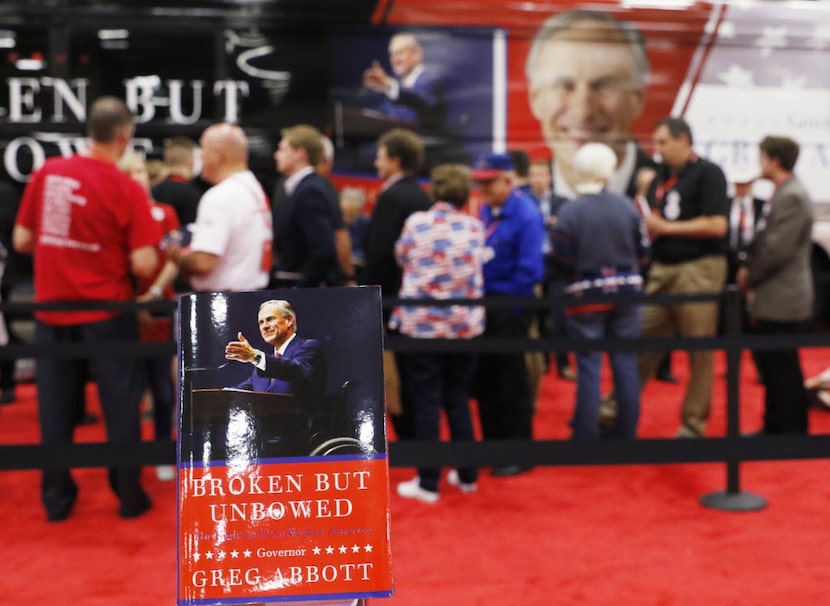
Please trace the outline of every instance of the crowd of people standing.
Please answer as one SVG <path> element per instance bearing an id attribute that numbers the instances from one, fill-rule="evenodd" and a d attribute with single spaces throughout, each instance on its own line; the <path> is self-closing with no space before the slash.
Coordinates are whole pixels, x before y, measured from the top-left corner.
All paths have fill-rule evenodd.
<path id="1" fill-rule="evenodd" d="M 473 339 L 483 336 L 524 338 L 537 332 L 587 339 L 716 335 L 719 318 L 717 302 L 668 305 L 578 302 L 597 293 L 712 294 L 724 288 L 729 262 L 738 262 L 731 275 L 748 299 L 748 327 L 765 335 L 802 330 L 813 310 L 808 247 L 812 216 L 809 198 L 793 173 L 799 146 L 788 137 L 767 137 L 761 142 L 759 175 L 777 186 L 772 200 L 754 208 L 757 228 L 750 239 L 743 218 L 734 229 L 726 176 L 718 166 L 694 153 L 691 127 L 681 118 L 666 118 L 656 124 L 652 140 L 661 162 L 644 161 L 629 183 L 616 179 L 622 151 L 601 142 L 577 148 L 567 167 L 569 196 L 556 194 L 550 160 L 529 159 L 525 184 L 522 154 L 487 153 L 471 166 L 440 164 L 423 181 L 426 147 L 417 133 L 398 127 L 378 139 L 375 166 L 382 184 L 372 209 L 354 209 L 326 177 L 334 155 L 331 143 L 316 127 L 300 124 L 283 129 L 274 158 L 278 182 L 270 197 L 248 165 L 248 138 L 240 126 L 222 123 L 209 126 L 201 136 L 201 188 L 193 175 L 194 143 L 178 138 L 167 142 L 163 172 L 152 185 L 146 160 L 127 152 L 134 130 L 132 114 L 122 100 L 107 96 L 94 102 L 88 119 L 89 152 L 49 161 L 34 174 L 23 195 L 11 242 L 15 252 L 33 255 L 35 301 L 162 300 L 181 292 L 247 291 L 274 288 L 380 285 L 383 296 L 402 299 L 483 299 L 483 305 L 403 305 L 383 311 L 384 329 L 407 338 Z M 487 351 L 478 354 L 387 353 L 384 362 L 387 408 L 398 439 L 436 441 L 442 410 L 455 440 L 473 440 L 470 399 L 475 397 L 483 440 L 532 439 L 538 373 L 525 353 Z M 44 443 L 70 442 L 88 376 L 98 383 L 109 440 L 128 442 L 140 436 L 139 405 L 147 386 L 151 386 L 156 440 L 172 438 L 173 388 L 170 357 L 142 361 L 103 355 L 84 360 L 38 359 L 36 378 Z M 575 374 L 565 351 L 543 356 L 562 376 L 578 381 L 571 425 L 573 438 L 636 437 L 641 388 L 654 374 L 664 352 L 611 354 L 614 393 L 603 399 L 600 393 L 601 352 L 577 352 Z M 38 311 L 35 336 L 37 343 L 94 343 L 103 338 L 130 341 L 172 338 L 170 317 L 100 311 Z M 806 401 L 797 350 L 759 354 L 758 367 L 767 384 L 764 433 L 806 433 Z M 677 437 L 704 437 L 711 404 L 713 353 L 693 351 Z M 44 471 L 42 497 L 49 520 L 68 518 L 78 494 L 69 470 Z M 109 475 L 123 517 L 139 516 L 151 506 L 136 469 L 112 468 Z M 401 496 L 437 503 L 440 469 L 426 468 L 397 488 Z M 466 493 L 476 491 L 477 468 L 451 470 L 448 481 Z M 540 314 L 509 301 L 552 294 L 560 304 Z M 531 467 L 511 465 L 491 469 L 496 478 L 526 473 Z M 475 188 L 483 205 L 477 218 L 465 210 Z M 159 479 L 172 479 L 171 471 L 159 469 Z M 730 254 L 730 241 L 742 242 Z"/>

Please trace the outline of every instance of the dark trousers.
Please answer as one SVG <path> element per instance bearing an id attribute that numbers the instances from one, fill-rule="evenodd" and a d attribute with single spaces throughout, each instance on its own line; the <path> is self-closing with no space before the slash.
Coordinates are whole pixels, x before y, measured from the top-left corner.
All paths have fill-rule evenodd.
<path id="1" fill-rule="evenodd" d="M 46 346 L 64 343 L 80 343 L 94 345 L 99 349 L 99 355 L 88 361 L 97 385 L 109 443 L 131 443 L 140 441 L 140 422 L 139 405 L 144 387 L 141 360 L 117 356 L 113 351 L 118 342 L 138 343 L 138 328 L 135 316 L 124 314 L 105 321 L 76 325 L 58 326 L 37 322 L 35 334 L 37 344 Z M 36 374 L 42 442 L 46 444 L 72 443 L 76 410 L 84 396 L 84 387 L 87 377 L 87 360 L 44 357 L 37 360 Z M 122 516 L 131 516 L 141 512 L 146 506 L 148 498 L 140 483 L 140 467 L 111 467 L 109 471 L 109 484 L 121 502 L 120 508 Z M 77 487 L 68 469 L 53 469 L 42 472 L 42 499 L 48 514 L 57 516 L 70 510 L 77 496 Z"/>
<path id="2" fill-rule="evenodd" d="M 532 439 L 532 425 L 533 405 L 524 352 L 510 353 L 484 353 L 479 356 L 475 384 L 475 395 L 478 401 L 483 437 L 488 440 L 493 439 Z M 525 310 L 496 309 L 487 311 L 485 336 L 527 338 L 532 315 Z"/>
<path id="3" fill-rule="evenodd" d="M 548 297 L 552 296 L 557 298 L 549 309 L 543 309 L 539 313 L 540 336 L 545 337 L 549 336 L 556 337 L 567 336 L 563 301 L 558 297 L 563 297 L 566 281 L 559 279 L 547 278 L 543 283 L 543 296 Z M 568 351 L 555 351 L 556 369 L 561 371 L 570 366 Z M 548 269 L 545 273 L 549 274 L 554 271 Z M 550 266 L 546 257 L 546 267 Z"/>
<path id="4" fill-rule="evenodd" d="M 172 436 L 173 415 L 175 396 L 175 390 L 171 374 L 171 359 L 166 356 L 161 356 L 144 360 L 147 381 L 153 400 L 154 436 L 156 440 L 170 440 Z"/>
<path id="5" fill-rule="evenodd" d="M 5 359 L 0 361 L 0 391 L 11 393 L 14 391 L 15 383 L 14 375 L 16 359 Z M 11 321 L 15 318 L 9 314 L 5 314 L 4 322 L 5 321 L 9 339 L 9 344 L 18 344 L 22 343 L 21 339 L 11 330 Z M 10 300 L 12 289 L 11 284 L 2 284 L 0 287 L 0 300 L 7 302 Z"/>
<path id="6" fill-rule="evenodd" d="M 781 350 L 759 350 L 753 353 L 760 372 L 764 379 L 765 395 L 764 430 L 766 434 L 806 434 L 808 429 L 808 410 L 809 404 L 807 391 L 804 387 L 804 381 L 797 349 L 785 349 Z M 807 322 L 777 322 L 761 320 L 755 320 L 751 327 L 752 333 L 761 335 L 782 334 L 794 334 L 805 331 L 807 327 Z"/>
<path id="7" fill-rule="evenodd" d="M 441 410 L 445 412 L 452 441 L 474 441 L 474 435 L 469 405 L 471 385 L 475 368 L 475 355 L 468 353 L 400 353 L 398 359 L 398 366 L 401 377 L 402 390 L 407 394 L 406 401 L 412 406 L 413 436 L 414 440 L 433 441 L 440 440 L 440 420 Z M 421 488 L 437 492 L 441 469 L 437 467 L 418 468 Z M 459 480 L 464 483 L 475 483 L 478 473 L 475 467 L 458 467 Z"/>

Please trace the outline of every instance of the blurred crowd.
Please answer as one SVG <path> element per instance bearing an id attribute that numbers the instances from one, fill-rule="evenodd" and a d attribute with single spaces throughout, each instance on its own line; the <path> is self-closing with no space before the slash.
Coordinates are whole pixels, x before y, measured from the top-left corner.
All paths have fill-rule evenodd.
<path id="1" fill-rule="evenodd" d="M 333 184 L 334 144 L 314 126 L 299 124 L 283 129 L 274 155 L 274 186 L 262 183 L 249 168 L 247 134 L 236 124 L 216 123 L 205 130 L 198 143 L 179 136 L 166 140 L 162 159 L 143 158 L 131 151 L 133 116 L 122 100 L 106 96 L 94 102 L 88 118 L 89 151 L 45 162 L 20 194 L 10 184 L 2 188 L 2 299 L 32 280 L 35 301 L 170 300 L 181 293 L 378 284 L 384 297 L 404 300 L 481 299 L 482 305 L 403 304 L 383 310 L 384 330 L 407 339 L 556 336 L 586 339 L 716 335 L 723 325 L 717 301 L 679 305 L 597 302 L 596 294 L 718 294 L 728 282 L 736 283 L 746 298 L 745 329 L 764 334 L 798 332 L 812 317 L 812 295 L 807 247 L 812 221 L 810 201 L 794 173 L 799 145 L 786 137 L 765 137 L 760 146 L 761 166 L 732 176 L 694 152 L 692 128 L 681 118 L 664 118 L 653 129 L 656 159 L 637 153 L 637 164 L 626 165 L 626 152 L 599 142 L 581 144 L 568 159 L 567 187 L 556 188 L 557 164 L 519 150 L 481 155 L 472 165 L 431 162 L 425 141 L 413 130 L 397 126 L 376 140 L 377 191 Z M 443 413 L 453 440 L 474 440 L 470 398 L 474 398 L 483 440 L 532 439 L 540 380 L 550 370 L 578 383 L 571 427 L 574 440 L 637 436 L 641 389 L 667 359 L 667 352 L 616 352 L 609 355 L 614 385 L 612 393 L 601 394 L 602 351 L 559 352 L 385 353 L 386 405 L 397 440 L 437 441 Z M 97 382 L 109 440 L 126 442 L 139 437 L 140 409 L 153 420 L 155 440 L 174 437 L 175 369 L 170 355 L 134 361 L 101 355 L 88 360 L 38 359 L 36 377 L 43 442 L 69 442 L 78 423 L 99 422 L 86 408 L 84 384 Z M 34 338 L 39 344 L 173 340 L 173 319 L 168 312 L 71 311 L 37 311 Z M 807 396 L 796 350 L 754 352 L 760 378 L 766 385 L 764 433 L 806 433 Z M 678 437 L 704 437 L 711 404 L 712 352 L 689 352 L 689 381 L 681 406 Z M 78 490 L 68 470 L 44 471 L 43 500 L 49 520 L 60 521 L 70 515 Z M 140 515 L 151 506 L 136 469 L 114 468 L 109 475 L 124 518 Z M 433 504 L 439 500 L 440 468 L 421 468 L 413 479 L 396 487 L 400 495 Z M 468 466 L 449 471 L 448 482 L 464 492 L 475 492 L 479 470 Z M 14 360 L 0 364 L 0 403 L 15 402 Z M 753 200 L 750 186 L 756 178 L 770 179 L 777 187 L 771 201 Z M 495 478 L 527 473 L 531 467 L 512 465 L 491 469 Z M 514 297 L 550 299 L 548 306 L 510 306 Z M 0 344 L 25 338 L 0 321 Z M 175 468 L 160 466 L 158 479 L 173 480 Z M 481 207 L 473 212 L 469 203 L 475 191 Z M 675 381 L 664 368 L 662 379 Z"/>

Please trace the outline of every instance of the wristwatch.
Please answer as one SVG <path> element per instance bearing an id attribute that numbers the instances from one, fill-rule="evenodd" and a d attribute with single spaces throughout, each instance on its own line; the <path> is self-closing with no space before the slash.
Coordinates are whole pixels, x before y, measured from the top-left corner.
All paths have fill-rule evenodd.
<path id="1" fill-rule="evenodd" d="M 253 365 L 258 366 L 261 361 L 263 356 L 261 352 L 257 351 L 254 356 L 251 362 Z"/>

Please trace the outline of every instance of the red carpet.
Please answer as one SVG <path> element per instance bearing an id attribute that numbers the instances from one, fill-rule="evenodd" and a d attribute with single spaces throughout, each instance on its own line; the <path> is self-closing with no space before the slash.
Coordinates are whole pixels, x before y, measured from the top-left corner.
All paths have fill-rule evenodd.
<path id="1" fill-rule="evenodd" d="M 700 495 L 725 489 L 725 470 L 722 464 L 646 466 L 538 468 L 520 477 L 496 480 L 483 473 L 478 494 L 464 495 L 443 485 L 442 502 L 432 506 L 392 497 L 393 550 L 397 591 L 391 600 L 370 600 L 371 604 L 412 605 L 626 605 L 695 606 L 706 604 L 749 606 L 824 604 L 830 594 L 830 545 L 825 518 L 830 497 L 827 460 L 751 463 L 742 466 L 742 489 L 767 498 L 768 508 L 754 513 L 726 513 L 699 506 Z M 139 520 L 120 520 L 102 469 L 75 470 L 81 494 L 72 517 L 62 524 L 47 524 L 38 497 L 39 472 L 0 472 L 0 593 L 18 605 L 69 604 L 84 606 L 154 606 L 175 604 L 175 484 L 158 482 L 152 469 L 145 470 L 145 484 L 154 501 L 154 508 Z M 682 387 L 652 382 L 644 393 L 641 436 L 670 438 L 676 429 Z M 573 384 L 548 376 L 535 423 L 538 439 L 565 438 L 573 400 Z M 18 403 L 0 408 L 0 443 L 32 443 L 38 440 L 34 388 L 22 385 Z M 761 393 L 747 358 L 742 385 L 742 430 L 751 431 L 760 427 Z M 804 371 L 809 377 L 830 365 L 830 350 L 804 350 Z M 724 381 L 718 381 L 710 432 L 711 436 L 724 435 Z M 811 433 L 830 433 L 830 412 L 812 410 Z M 79 440 L 99 441 L 103 429 L 98 425 L 79 430 Z M 392 484 L 412 477 L 411 469 L 392 469 Z M 686 360 L 676 353 L 675 372 L 682 376 Z"/>

